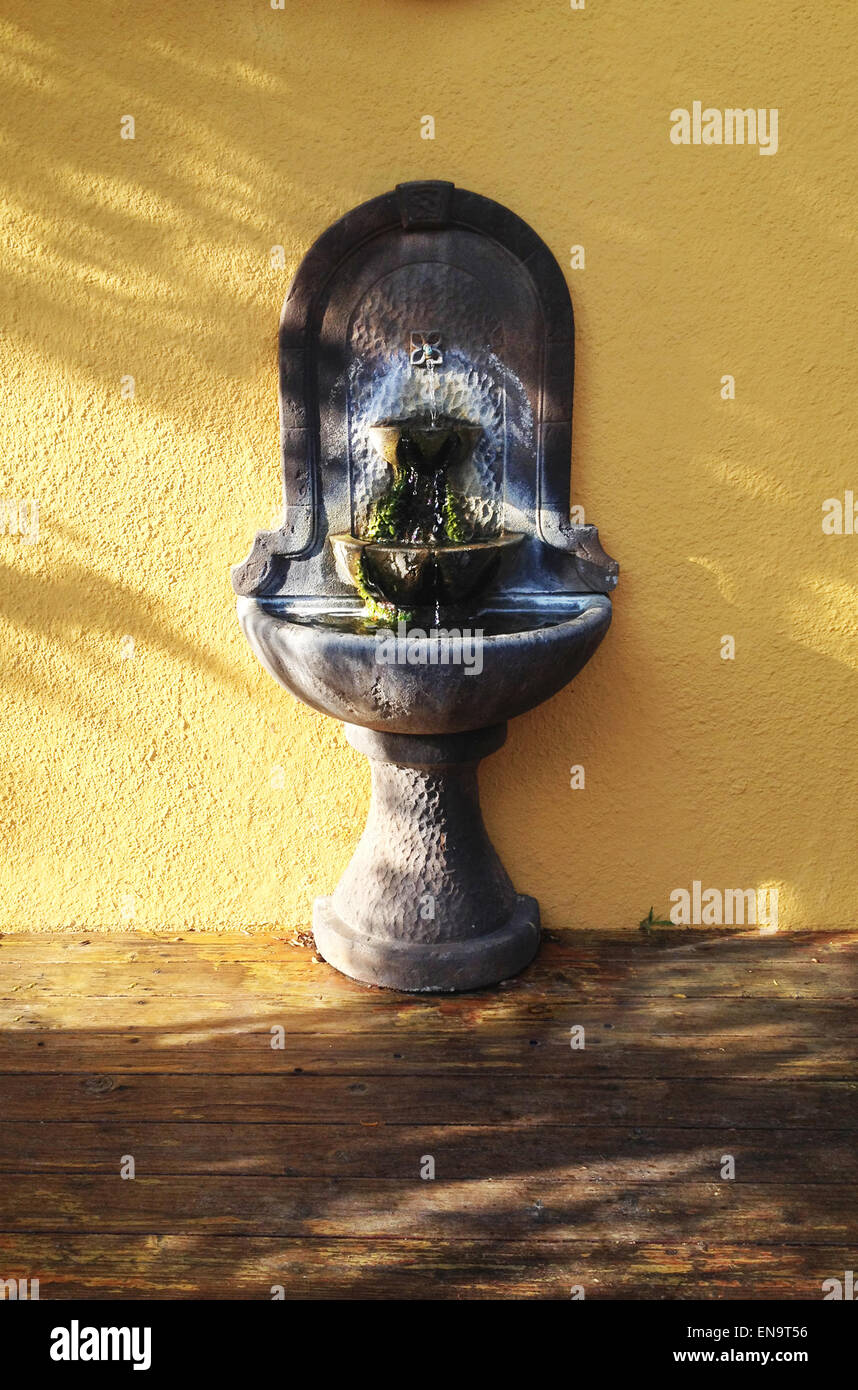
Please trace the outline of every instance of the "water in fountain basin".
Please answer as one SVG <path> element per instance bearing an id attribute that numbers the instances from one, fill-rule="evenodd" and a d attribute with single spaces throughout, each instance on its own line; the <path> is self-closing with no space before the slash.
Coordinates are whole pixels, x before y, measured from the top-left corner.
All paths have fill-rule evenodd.
<path id="1" fill-rule="evenodd" d="M 461 612 L 452 613 L 436 607 L 434 616 L 428 611 L 412 615 L 405 624 L 406 633 L 412 631 L 427 633 L 433 626 L 439 631 L 468 628 L 472 631 L 478 630 L 488 639 L 554 627 L 579 615 L 580 610 L 554 611 L 533 609 L 514 612 L 496 612 L 465 614 Z M 283 614 L 289 621 L 304 626 L 326 629 L 358 635 L 369 635 L 390 630 L 391 624 L 378 622 L 361 613 L 327 612 L 303 613 L 293 610 Z"/>

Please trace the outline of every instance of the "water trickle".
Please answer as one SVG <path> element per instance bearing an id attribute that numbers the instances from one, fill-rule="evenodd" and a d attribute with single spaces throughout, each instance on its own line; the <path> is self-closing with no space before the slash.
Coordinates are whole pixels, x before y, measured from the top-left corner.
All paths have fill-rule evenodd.
<path id="1" fill-rule="evenodd" d="M 438 411 L 437 408 L 437 392 L 438 382 L 436 364 L 434 356 L 427 354 L 426 363 L 430 398 L 429 409 L 430 422 L 434 426 L 437 422 Z"/>

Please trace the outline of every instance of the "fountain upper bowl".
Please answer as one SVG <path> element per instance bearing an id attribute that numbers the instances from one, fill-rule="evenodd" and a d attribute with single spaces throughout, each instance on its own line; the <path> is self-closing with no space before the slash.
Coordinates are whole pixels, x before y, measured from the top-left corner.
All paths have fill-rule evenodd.
<path id="1" fill-rule="evenodd" d="M 300 700 L 322 713 L 351 724 L 392 733 L 434 735 L 465 731 L 502 723 L 539 705 L 567 685 L 593 655 L 611 623 L 611 599 L 601 594 L 557 595 L 541 606 L 524 605 L 512 610 L 484 608 L 470 620 L 471 633 L 483 632 L 471 660 L 443 661 L 443 637 L 400 627 L 399 645 L 391 661 L 391 642 L 396 642 L 397 630 L 371 627 L 360 604 L 346 600 L 337 613 L 300 599 L 241 597 L 238 601 L 239 618 L 249 644 L 268 673 Z"/>
<path id="2" fill-rule="evenodd" d="M 368 432 L 371 441 L 378 454 L 395 470 L 404 462 L 411 462 L 421 471 L 429 471 L 441 462 L 445 468 L 463 464 L 476 446 L 483 432 L 482 425 L 439 415 L 435 421 L 418 417 L 382 420 L 370 426 Z"/>

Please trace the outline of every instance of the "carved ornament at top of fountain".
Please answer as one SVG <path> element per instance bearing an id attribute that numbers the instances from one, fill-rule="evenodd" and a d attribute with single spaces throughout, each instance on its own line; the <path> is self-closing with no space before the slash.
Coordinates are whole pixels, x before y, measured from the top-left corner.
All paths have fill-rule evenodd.
<path id="1" fill-rule="evenodd" d="M 355 209 L 324 233 L 304 259 L 284 305 L 280 330 L 280 399 L 284 508 L 281 527 L 258 534 L 248 558 L 232 572 L 240 619 L 251 648 L 271 676 L 307 704 L 347 723 L 399 734 L 445 734 L 495 725 L 536 706 L 566 685 L 589 659 L 609 627 L 618 565 L 603 552 L 595 526 L 569 523 L 574 318 L 565 279 L 553 256 L 529 226 L 501 205 L 444 182 L 406 184 Z M 479 663 L 439 659 L 437 630 L 481 632 Z M 380 634 L 409 635 L 398 660 L 380 659 Z"/>

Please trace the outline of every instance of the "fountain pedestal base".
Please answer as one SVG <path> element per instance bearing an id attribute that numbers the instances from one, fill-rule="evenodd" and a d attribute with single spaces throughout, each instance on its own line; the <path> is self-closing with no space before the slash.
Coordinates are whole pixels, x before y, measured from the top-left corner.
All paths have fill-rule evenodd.
<path id="1" fill-rule="evenodd" d="M 315 901 L 313 922 L 315 939 L 322 957 L 345 974 L 368 983 L 411 992 L 458 991 L 488 986 L 517 973 L 533 959 L 539 943 L 539 907 L 534 899 L 516 893 L 486 832 L 479 804 L 477 763 L 504 744 L 507 725 L 463 733 L 431 736 L 382 733 L 346 724 L 348 741 L 371 760 L 372 798 L 366 826 L 353 857 L 333 895 Z"/>

